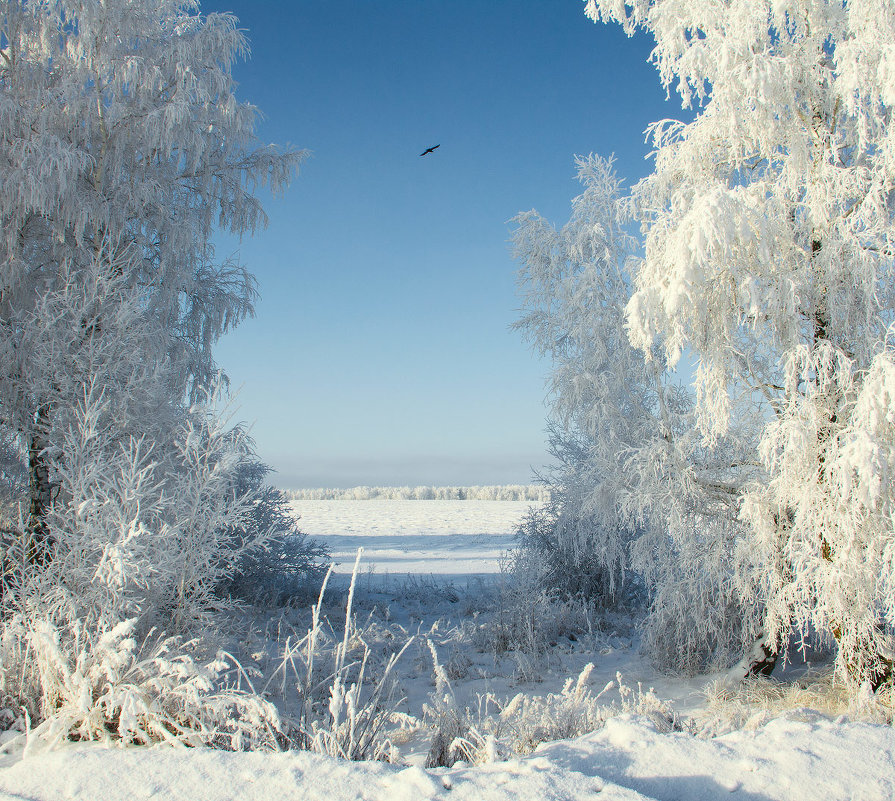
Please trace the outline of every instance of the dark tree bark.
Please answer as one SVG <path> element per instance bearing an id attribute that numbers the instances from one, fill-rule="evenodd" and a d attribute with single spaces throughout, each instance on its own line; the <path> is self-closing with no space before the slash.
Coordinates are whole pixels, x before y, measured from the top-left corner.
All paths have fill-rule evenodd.
<path id="1" fill-rule="evenodd" d="M 53 500 L 54 487 L 51 481 L 51 472 L 47 453 L 49 443 L 47 439 L 50 411 L 45 403 L 38 410 L 35 416 L 34 430 L 31 435 L 29 445 L 29 510 L 25 535 L 30 540 L 27 544 L 28 561 L 33 564 L 45 564 L 49 559 L 49 553 L 54 541 L 48 525 L 47 519 Z"/>
<path id="2" fill-rule="evenodd" d="M 767 637 L 763 636 L 756 641 L 747 659 L 745 677 L 754 676 L 770 677 L 780 657 L 780 650 L 779 642 L 773 641 Z"/>

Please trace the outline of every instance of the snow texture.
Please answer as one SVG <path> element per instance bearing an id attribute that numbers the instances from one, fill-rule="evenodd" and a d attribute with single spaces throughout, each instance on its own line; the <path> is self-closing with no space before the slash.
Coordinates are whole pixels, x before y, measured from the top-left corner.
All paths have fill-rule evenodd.
<path id="1" fill-rule="evenodd" d="M 895 796 L 895 733 L 891 728 L 854 722 L 785 718 L 772 721 L 757 731 L 736 732 L 711 740 L 701 740 L 684 733 L 660 734 L 643 717 L 623 716 L 610 720 L 600 731 L 572 740 L 543 745 L 529 757 L 475 767 L 457 765 L 448 769 L 427 769 L 369 762 L 351 763 L 305 753 L 234 753 L 203 749 L 109 749 L 80 747 L 40 754 L 0 769 L 0 801 L 80 801 L 163 798 L 172 801 L 267 801 L 273 797 L 285 801 L 509 801 L 513 799 L 591 801 L 598 796 L 606 801 L 746 799 L 883 801 Z"/>

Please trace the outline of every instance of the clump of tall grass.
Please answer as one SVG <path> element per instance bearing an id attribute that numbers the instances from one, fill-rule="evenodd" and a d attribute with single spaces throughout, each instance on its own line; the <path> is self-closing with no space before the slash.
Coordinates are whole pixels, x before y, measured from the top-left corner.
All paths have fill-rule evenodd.
<path id="1" fill-rule="evenodd" d="M 572 738 L 601 728 L 608 719 L 623 714 L 637 714 L 649 718 L 658 731 L 666 732 L 681 728 L 681 723 L 669 705 L 659 699 L 651 689 L 645 691 L 640 685 L 634 689 L 625 684 L 621 674 L 595 694 L 590 684 L 594 664 L 588 663 L 576 678 L 568 678 L 559 692 L 537 697 L 519 693 L 510 699 L 501 699 L 491 693 L 478 694 L 476 708 L 461 708 L 457 702 L 445 667 L 440 664 L 435 647 L 430 643 L 436 687 L 424 709 L 424 718 L 433 732 L 426 763 L 427 767 L 450 766 L 461 760 L 471 764 L 481 764 L 531 753 L 542 742 Z M 604 695 L 617 688 L 620 700 L 611 704 L 601 700 Z"/>
<path id="2" fill-rule="evenodd" d="M 395 665 L 413 641 L 413 636 L 386 657 L 383 664 L 374 665 L 374 652 L 366 640 L 364 627 L 358 626 L 353 610 L 355 589 L 361 554 L 359 550 L 351 578 L 345 611 L 345 625 L 340 639 L 320 614 L 332 568 L 325 577 L 316 603 L 312 608 L 310 627 L 304 635 L 293 639 L 287 636 L 279 663 L 260 692 L 264 697 L 276 697 L 288 712 L 283 721 L 283 733 L 289 746 L 351 760 L 392 760 L 394 755 L 391 744 L 384 732 L 398 703 L 396 699 L 398 684 L 394 675 Z"/>
<path id="3" fill-rule="evenodd" d="M 227 682 L 225 676 L 237 662 L 222 651 L 211 661 L 198 660 L 194 653 L 195 643 L 149 635 L 139 643 L 134 636 L 136 620 L 130 619 L 98 634 L 83 626 L 74 631 L 62 630 L 46 621 L 7 621 L 2 646 L 4 665 L 0 690 L 8 697 L 22 696 L 24 688 L 43 700 L 39 710 L 24 708 L 25 730 L 21 736 L 7 742 L 4 747 L 24 746 L 25 753 L 52 748 L 66 741 L 93 741 L 117 746 L 142 745 L 163 742 L 176 745 L 210 745 L 231 750 L 277 749 L 280 727 L 277 709 L 247 688 Z M 32 728 L 32 719 L 40 721 Z"/>
<path id="4" fill-rule="evenodd" d="M 857 693 L 838 679 L 832 667 L 810 671 L 792 682 L 757 676 L 735 683 L 722 679 L 708 684 L 704 690 L 706 705 L 694 721 L 701 736 L 709 737 L 740 729 L 755 730 L 772 719 L 783 715 L 839 717 L 845 715 L 851 718 L 889 724 L 895 723 L 895 692 L 890 684 L 873 693 L 867 685 Z"/>

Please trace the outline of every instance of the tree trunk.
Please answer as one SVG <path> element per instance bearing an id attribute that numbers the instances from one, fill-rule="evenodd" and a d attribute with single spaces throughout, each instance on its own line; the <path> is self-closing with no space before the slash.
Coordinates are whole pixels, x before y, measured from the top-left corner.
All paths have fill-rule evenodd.
<path id="1" fill-rule="evenodd" d="M 773 639 L 762 632 L 745 655 L 731 670 L 728 675 L 732 679 L 741 681 L 750 677 L 759 676 L 769 677 L 775 668 L 782 650 L 779 636 Z"/>
<path id="2" fill-rule="evenodd" d="M 851 678 L 857 682 L 869 681 L 874 693 L 884 684 L 891 682 L 895 676 L 895 659 L 891 653 L 887 654 L 879 651 L 871 651 L 867 643 L 863 643 L 860 650 L 870 659 L 863 660 L 865 664 L 869 662 L 874 668 L 861 672 L 859 667 L 860 661 L 848 660 L 846 666 Z M 842 630 L 839 624 L 834 623 L 830 628 L 837 642 L 841 648 Z"/>
<path id="3" fill-rule="evenodd" d="M 784 631 L 772 637 L 762 630 L 753 644 L 733 670 L 739 672 L 741 680 L 753 676 L 771 676 L 780 657 L 785 639 L 791 627 L 787 627 Z M 788 508 L 773 514 L 773 518 L 778 539 L 775 544 L 773 572 L 779 582 L 778 590 L 794 579 L 794 570 L 784 551 L 786 537 L 794 522 L 794 512 Z"/>
<path id="4" fill-rule="evenodd" d="M 774 641 L 767 637 L 763 636 L 756 641 L 748 656 L 749 660 L 745 676 L 763 676 L 768 677 L 772 674 L 780 655 L 779 643 Z"/>
<path id="5" fill-rule="evenodd" d="M 49 407 L 45 404 L 40 406 L 35 416 L 35 425 L 29 444 L 29 491 L 30 501 L 25 536 L 30 540 L 27 544 L 27 559 L 32 564 L 45 564 L 50 558 L 50 551 L 53 541 L 47 521 L 48 514 L 53 501 L 53 486 L 50 480 L 50 468 L 47 456 L 48 442 L 46 436 L 49 423 Z"/>
<path id="6" fill-rule="evenodd" d="M 881 665 L 877 668 L 873 670 L 868 678 L 873 691 L 876 692 L 881 688 L 883 684 L 892 683 L 895 672 L 895 662 L 891 659 L 882 659 Z"/>

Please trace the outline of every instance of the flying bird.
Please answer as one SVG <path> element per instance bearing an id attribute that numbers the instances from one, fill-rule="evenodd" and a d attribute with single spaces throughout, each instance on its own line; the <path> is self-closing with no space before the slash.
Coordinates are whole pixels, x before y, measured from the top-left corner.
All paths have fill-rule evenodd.
<path id="1" fill-rule="evenodd" d="M 437 148 L 440 147 L 440 144 L 435 144 L 437 145 L 427 148 L 422 154 L 421 152 L 420 156 L 424 156 L 432 152 Z"/>

